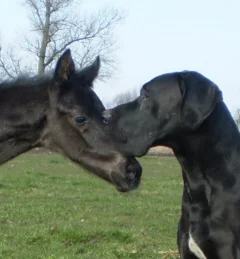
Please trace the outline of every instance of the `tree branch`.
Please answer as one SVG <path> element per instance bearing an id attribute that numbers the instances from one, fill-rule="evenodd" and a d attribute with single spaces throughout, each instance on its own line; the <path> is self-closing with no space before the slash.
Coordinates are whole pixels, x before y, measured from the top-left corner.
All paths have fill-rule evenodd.
<path id="1" fill-rule="evenodd" d="M 113 54 L 116 47 L 113 35 L 113 31 L 115 27 L 123 18 L 122 13 L 117 10 L 105 8 L 94 14 L 81 17 L 77 16 L 73 16 L 71 8 L 75 0 L 25 0 L 25 3 L 29 10 L 30 14 L 29 18 L 31 23 L 31 38 L 28 34 L 25 38 L 25 43 L 23 49 L 37 59 L 38 63 L 38 73 L 42 74 L 45 70 L 49 68 L 54 61 L 64 49 L 71 46 L 72 52 L 80 53 L 78 63 L 80 67 L 87 65 L 94 59 L 96 55 L 100 55 L 102 62 L 101 77 L 106 78 L 110 77 L 115 64 Z M 7 64 L 5 60 L 1 60 L 0 67 L 6 76 L 13 78 L 16 73 L 22 73 L 24 67 L 23 62 L 15 58 L 16 56 L 8 54 Z"/>
<path id="2" fill-rule="evenodd" d="M 0 73 L 4 75 L 5 73 L 9 78 L 13 79 L 16 77 L 11 73 L 10 72 L 10 71 L 8 67 L 9 66 L 6 66 L 4 61 L 3 60 L 1 56 L 0 61 L 0 67 L 3 71 L 3 73 Z"/>
<path id="3" fill-rule="evenodd" d="M 31 10 L 32 8 L 33 13 L 35 13 L 37 17 L 41 27 L 42 28 L 44 27 L 44 23 L 42 19 L 41 15 L 39 11 L 40 9 L 35 0 L 26 0 L 26 4 L 30 7 Z"/>

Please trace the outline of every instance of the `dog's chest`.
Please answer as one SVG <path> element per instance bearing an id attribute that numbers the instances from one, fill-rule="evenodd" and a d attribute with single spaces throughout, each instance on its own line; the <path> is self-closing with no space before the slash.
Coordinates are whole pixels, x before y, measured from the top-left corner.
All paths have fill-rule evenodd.
<path id="1" fill-rule="evenodd" d="M 189 238 L 188 245 L 190 250 L 197 258 L 202 259 L 207 259 L 207 257 L 206 257 L 201 249 L 193 238 L 191 234 L 189 232 Z"/>

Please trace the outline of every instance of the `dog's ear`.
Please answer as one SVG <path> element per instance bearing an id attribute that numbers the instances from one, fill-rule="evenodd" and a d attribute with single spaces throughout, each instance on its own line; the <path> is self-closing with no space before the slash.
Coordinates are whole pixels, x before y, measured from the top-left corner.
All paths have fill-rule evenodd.
<path id="1" fill-rule="evenodd" d="M 208 79 L 202 75 L 196 72 L 189 71 L 179 73 L 179 80 L 180 90 L 182 94 L 182 101 L 180 111 L 180 118 L 182 125 L 186 128 L 194 130 L 198 128 L 201 124 L 213 111 L 215 107 L 216 103 L 222 101 L 222 93 L 216 85 Z"/>

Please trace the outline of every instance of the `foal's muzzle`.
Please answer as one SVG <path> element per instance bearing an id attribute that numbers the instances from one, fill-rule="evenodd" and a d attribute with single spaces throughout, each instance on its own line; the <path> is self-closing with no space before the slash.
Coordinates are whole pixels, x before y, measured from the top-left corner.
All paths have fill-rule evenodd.
<path id="1" fill-rule="evenodd" d="M 125 166 L 125 172 L 127 172 L 123 175 L 113 172 L 111 176 L 112 176 L 112 180 L 113 182 L 116 186 L 119 191 L 124 192 L 130 191 L 135 189 L 139 186 L 141 178 L 142 172 L 142 168 L 138 162 L 135 158 L 132 157 L 128 159 L 127 164 L 123 165 Z"/>

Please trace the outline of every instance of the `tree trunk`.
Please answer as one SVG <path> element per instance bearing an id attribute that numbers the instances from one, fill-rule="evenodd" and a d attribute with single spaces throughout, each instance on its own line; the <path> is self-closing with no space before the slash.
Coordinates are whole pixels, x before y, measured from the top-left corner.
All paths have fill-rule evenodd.
<path id="1" fill-rule="evenodd" d="M 50 20 L 51 13 L 50 10 L 50 2 L 47 0 L 45 4 L 46 6 L 45 20 L 44 27 L 42 31 L 42 39 L 40 48 L 39 53 L 38 70 L 38 75 L 43 75 L 45 70 L 45 62 L 46 52 L 47 46 L 49 42 L 49 38 Z"/>

